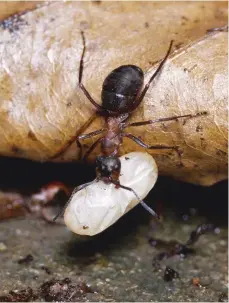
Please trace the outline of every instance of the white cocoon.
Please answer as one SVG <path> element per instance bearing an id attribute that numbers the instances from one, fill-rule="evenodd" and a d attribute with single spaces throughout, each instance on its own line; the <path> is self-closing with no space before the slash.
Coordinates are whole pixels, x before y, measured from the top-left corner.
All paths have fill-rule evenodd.
<path id="1" fill-rule="evenodd" d="M 99 181 L 85 188 L 73 195 L 69 204 L 64 214 L 64 219 L 65 223 L 70 230 L 76 234 L 92 236 L 101 232 L 110 226 L 131 209 L 139 203 L 139 202 L 133 193 L 124 189 L 118 188 L 118 189 L 112 184 L 106 184 L 102 181 Z M 120 184 L 132 188 L 138 195 L 143 200 L 153 187 L 157 179 L 158 173 L 157 166 L 152 156 L 147 153 L 137 152 L 133 152 L 120 157 L 121 165 Z"/>

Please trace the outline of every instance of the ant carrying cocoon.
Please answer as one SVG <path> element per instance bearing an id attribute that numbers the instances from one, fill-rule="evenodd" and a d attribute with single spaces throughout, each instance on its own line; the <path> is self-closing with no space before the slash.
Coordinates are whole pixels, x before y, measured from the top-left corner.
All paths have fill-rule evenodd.
<path id="1" fill-rule="evenodd" d="M 144 74 L 140 67 L 133 65 L 124 65 L 117 68 L 110 73 L 105 79 L 103 83 L 101 95 L 101 105 L 95 101 L 87 90 L 82 82 L 84 57 L 86 49 L 85 33 L 81 32 L 83 44 L 83 50 L 80 62 L 79 75 L 79 87 L 87 98 L 96 109 L 95 114 L 103 117 L 105 124 L 104 128 L 85 134 L 74 136 L 56 156 L 62 154 L 69 145 L 75 141 L 80 149 L 80 153 L 82 157 L 82 149 L 81 140 L 91 138 L 100 134 L 105 134 L 94 142 L 85 154 L 83 159 L 87 160 L 92 151 L 100 144 L 102 156 L 98 156 L 96 162 L 97 177 L 94 181 L 78 186 L 74 191 L 69 201 L 62 212 L 53 219 L 56 220 L 65 210 L 65 223 L 72 231 L 82 234 L 92 235 L 100 232 L 113 223 L 119 218 L 130 208 L 139 203 L 154 216 L 158 218 L 157 214 L 147 205 L 142 200 L 154 185 L 157 175 L 156 164 L 151 156 L 143 153 L 134 153 L 134 157 L 127 161 L 122 156 L 119 161 L 118 154 L 119 150 L 124 138 L 132 140 L 137 144 L 147 149 L 175 151 L 178 155 L 180 160 L 181 156 L 180 149 L 176 146 L 156 145 L 148 145 L 139 138 L 128 132 L 123 131 L 127 128 L 140 126 L 169 121 L 177 121 L 182 118 L 192 118 L 207 114 L 204 111 L 196 114 L 190 114 L 130 123 L 126 122 L 131 114 L 141 103 L 151 83 L 161 70 L 171 51 L 173 42 L 171 40 L 167 53 L 146 85 L 144 87 Z M 155 171 L 153 180 L 148 173 L 138 176 L 139 168 L 145 165 L 148 162 L 148 172 Z M 137 189 L 146 186 L 146 190 L 138 193 Z M 90 122 L 94 119 L 89 119 Z M 120 169 L 122 172 L 120 176 Z"/>
<path id="2" fill-rule="evenodd" d="M 139 203 L 148 209 L 148 206 L 142 201 L 153 187 L 157 179 L 158 171 L 156 164 L 152 156 L 147 153 L 133 152 L 119 158 L 111 156 L 106 158 L 108 164 L 103 164 L 103 159 L 98 159 L 97 168 L 97 178 L 93 181 L 80 186 L 75 190 L 66 206 L 64 214 L 64 221 L 68 228 L 76 234 L 92 236 L 101 232 L 110 226 L 114 223 L 127 212 Z M 120 174 L 118 183 L 109 179 L 109 174 L 106 170 L 109 165 L 118 165 L 117 169 L 113 169 L 112 173 Z M 150 214 L 157 216 L 149 207 Z"/>

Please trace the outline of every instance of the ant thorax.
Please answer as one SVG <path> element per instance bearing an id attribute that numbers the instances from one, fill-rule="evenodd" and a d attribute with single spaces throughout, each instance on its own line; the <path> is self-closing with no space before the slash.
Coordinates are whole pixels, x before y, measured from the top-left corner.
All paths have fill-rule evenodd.
<path id="1" fill-rule="evenodd" d="M 127 114 L 121 114 L 117 116 L 109 116 L 106 118 L 106 122 L 108 130 L 109 131 L 117 134 L 118 132 L 119 134 L 122 129 L 122 124 L 125 120 L 126 121 L 130 114 L 126 113 Z"/>
<path id="2" fill-rule="evenodd" d="M 115 116 L 110 116 L 106 118 L 107 131 L 106 135 L 102 141 L 101 144 L 101 151 L 102 149 L 104 155 L 113 155 L 117 154 L 118 149 L 120 145 L 122 142 L 121 134 L 122 130 L 122 123 L 128 118 L 129 114 L 121 114 L 123 115 Z"/>

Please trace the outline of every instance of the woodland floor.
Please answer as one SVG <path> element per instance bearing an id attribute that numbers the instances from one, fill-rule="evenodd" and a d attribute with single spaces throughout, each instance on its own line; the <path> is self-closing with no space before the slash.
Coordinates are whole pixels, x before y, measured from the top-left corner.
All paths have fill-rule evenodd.
<path id="1" fill-rule="evenodd" d="M 110 228 L 101 234 L 93 237 L 80 237 L 70 232 L 64 226 L 56 224 L 49 224 L 40 219 L 30 216 L 2 221 L 0 225 L 0 262 L 1 266 L 0 275 L 0 301 L 17 299 L 32 301 L 144 301 L 181 301 L 198 302 L 228 301 L 227 294 L 228 263 L 227 258 L 228 245 L 227 226 L 227 182 L 223 182 L 210 188 L 203 188 L 178 182 L 165 178 L 160 178 L 156 186 L 151 192 L 146 200 L 150 205 L 163 212 L 164 220 L 161 226 L 152 221 L 149 215 L 139 206 L 131 211 Z M 215 224 L 217 228 L 212 232 L 202 235 L 192 247 L 194 251 L 182 258 L 179 254 L 153 265 L 153 260 L 159 253 L 171 251 L 175 244 L 167 242 L 176 241 L 184 244 L 188 239 L 191 231 L 195 230 L 198 225 L 206 222 Z M 164 278 L 165 266 L 175 269 L 181 277 L 168 282 Z M 8 293 L 13 290 L 26 290 L 22 293 Z M 88 171 L 88 177 L 92 179 L 92 172 Z M 153 242 L 151 238 L 161 240 Z M 38 169 L 35 164 L 34 173 Z M 28 182 L 22 178 L 20 182 Z M 58 168 L 55 175 L 58 177 Z"/>

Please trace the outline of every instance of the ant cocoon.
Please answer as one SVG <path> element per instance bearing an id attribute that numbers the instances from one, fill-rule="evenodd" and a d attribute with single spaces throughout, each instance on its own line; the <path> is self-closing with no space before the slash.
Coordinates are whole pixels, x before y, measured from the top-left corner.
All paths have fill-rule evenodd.
<path id="1" fill-rule="evenodd" d="M 141 203 L 140 199 L 144 199 L 153 187 L 157 179 L 158 173 L 157 166 L 152 156 L 147 153 L 137 152 L 132 152 L 119 158 L 121 162 L 121 170 L 119 178 L 120 185 L 134 190 L 137 196 L 132 192 L 126 189 L 119 187 L 112 183 L 106 183 L 102 180 L 92 182 L 82 189 L 72 194 L 68 205 L 64 213 L 64 220 L 67 227 L 73 232 L 80 235 L 87 235 L 91 236 L 100 233 L 113 224 L 127 212 L 139 203 Z"/>

